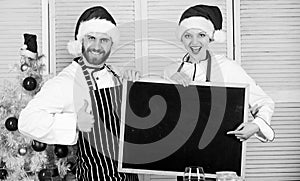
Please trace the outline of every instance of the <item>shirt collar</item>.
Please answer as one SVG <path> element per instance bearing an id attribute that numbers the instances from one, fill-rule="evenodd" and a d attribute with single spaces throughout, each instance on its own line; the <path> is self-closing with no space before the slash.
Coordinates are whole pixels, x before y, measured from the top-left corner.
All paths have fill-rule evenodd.
<path id="1" fill-rule="evenodd" d="M 79 60 L 83 60 L 85 63 L 85 67 L 86 65 L 87 69 L 92 71 L 93 72 L 103 70 L 106 66 L 106 64 L 104 64 L 101 66 L 94 66 L 88 63 L 85 58 L 81 56 L 82 57 L 78 57 L 74 58 L 74 61 L 78 63 Z"/>

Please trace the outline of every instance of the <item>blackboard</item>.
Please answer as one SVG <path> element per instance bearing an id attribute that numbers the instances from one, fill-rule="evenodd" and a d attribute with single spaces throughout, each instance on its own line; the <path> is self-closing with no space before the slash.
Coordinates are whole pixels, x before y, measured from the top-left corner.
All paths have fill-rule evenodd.
<path id="1" fill-rule="evenodd" d="M 239 176 L 243 176 L 244 169 L 243 167 L 244 163 L 245 143 L 241 142 L 232 135 L 226 135 L 227 132 L 235 129 L 248 118 L 248 86 L 240 84 L 218 84 L 206 83 L 199 85 L 191 85 L 187 87 L 169 83 L 145 82 L 133 82 L 127 81 L 123 85 L 120 142 L 118 170 L 122 172 L 182 176 L 185 166 L 199 166 L 203 167 L 207 178 L 215 178 L 216 171 L 235 171 Z"/>

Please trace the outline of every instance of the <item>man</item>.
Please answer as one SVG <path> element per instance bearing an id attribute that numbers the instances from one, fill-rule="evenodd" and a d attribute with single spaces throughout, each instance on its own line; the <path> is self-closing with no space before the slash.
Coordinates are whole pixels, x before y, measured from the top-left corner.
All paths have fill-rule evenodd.
<path id="1" fill-rule="evenodd" d="M 224 56 L 218 55 L 214 55 L 209 49 L 209 44 L 212 42 L 221 42 L 225 41 L 225 34 L 222 30 L 222 15 L 220 10 L 217 6 L 197 5 L 186 9 L 181 16 L 177 30 L 177 37 L 182 43 L 187 51 L 181 62 L 170 65 L 165 68 L 164 73 L 165 78 L 174 82 L 187 86 L 194 82 L 213 82 L 236 83 L 249 84 L 250 91 L 249 100 L 249 104 L 250 110 L 255 119 L 251 122 L 247 122 L 240 125 L 236 130 L 227 132 L 229 134 L 234 134 L 240 141 L 244 141 L 254 135 L 263 142 L 272 141 L 275 135 L 273 130 L 270 126 L 270 122 L 274 109 L 274 103 L 272 100 L 238 64 Z"/>
<path id="2" fill-rule="evenodd" d="M 96 6 L 88 9 L 81 15 L 77 23 L 75 31 L 75 41 L 68 43 L 68 49 L 71 54 L 75 56 L 74 61 L 54 78 L 46 82 L 39 93 L 32 99 L 21 113 L 19 119 L 18 127 L 20 132 L 36 140 L 49 144 L 59 144 L 70 145 L 78 143 L 78 166 L 76 172 L 77 179 L 81 181 L 98 181 L 102 180 L 113 181 L 133 181 L 138 180 L 137 175 L 121 173 L 117 172 L 117 162 L 119 130 L 120 124 L 119 115 L 121 88 L 120 73 L 113 67 L 105 64 L 111 52 L 111 48 L 117 44 L 119 37 L 119 31 L 113 18 L 106 9 L 100 6 Z M 122 76 L 131 80 L 135 80 L 139 78 L 138 72 L 134 71 L 125 71 Z"/>

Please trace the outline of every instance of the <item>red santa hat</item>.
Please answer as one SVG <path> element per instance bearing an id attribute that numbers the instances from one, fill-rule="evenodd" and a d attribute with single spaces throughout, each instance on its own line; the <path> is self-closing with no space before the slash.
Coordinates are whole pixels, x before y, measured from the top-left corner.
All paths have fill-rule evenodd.
<path id="1" fill-rule="evenodd" d="M 116 46 L 119 40 L 120 33 L 116 25 L 115 21 L 109 12 L 104 8 L 100 6 L 96 6 L 91 8 L 90 8 L 83 12 L 83 13 L 80 17 L 76 25 L 75 32 L 75 40 L 69 42 L 68 45 L 68 49 L 69 53 L 76 57 L 81 55 L 82 53 L 82 40 L 85 35 L 89 33 L 94 32 L 105 33 L 111 37 L 113 44 L 113 46 Z"/>
<path id="2" fill-rule="evenodd" d="M 224 31 L 222 31 L 222 16 L 221 12 L 219 8 L 215 6 L 201 5 L 198 5 L 191 7 L 184 11 L 180 19 L 179 24 L 177 28 L 176 34 L 178 39 L 181 41 L 182 36 L 186 30 L 194 28 L 199 29 L 200 29 L 206 32 L 210 38 L 212 40 L 216 42 L 224 42 L 226 39 L 226 35 Z"/>
<path id="3" fill-rule="evenodd" d="M 22 53 L 27 57 L 28 57 L 32 59 L 36 59 L 38 54 L 37 53 L 37 36 L 33 34 L 30 34 L 26 33 L 22 35 L 24 36 L 24 42 L 25 48 L 24 46 L 25 51 Z"/>

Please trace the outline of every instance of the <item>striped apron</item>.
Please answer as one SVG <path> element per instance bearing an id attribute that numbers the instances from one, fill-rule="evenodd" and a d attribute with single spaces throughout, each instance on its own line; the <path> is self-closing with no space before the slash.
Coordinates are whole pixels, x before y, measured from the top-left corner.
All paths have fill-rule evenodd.
<path id="1" fill-rule="evenodd" d="M 96 82 L 87 70 L 88 68 L 82 59 L 77 60 L 82 69 L 88 85 L 91 99 L 93 116 L 95 120 L 94 127 L 91 132 L 79 132 L 78 142 L 77 163 L 78 164 L 76 172 L 76 176 L 79 181 L 138 181 L 138 176 L 135 174 L 121 173 L 117 171 L 118 161 L 118 147 L 120 130 L 120 120 L 119 120 L 121 101 L 121 82 L 115 72 L 105 65 L 104 66 L 108 71 L 112 73 L 115 84 L 119 86 L 98 89 Z M 95 89 L 93 86 L 92 81 L 94 81 Z"/>

